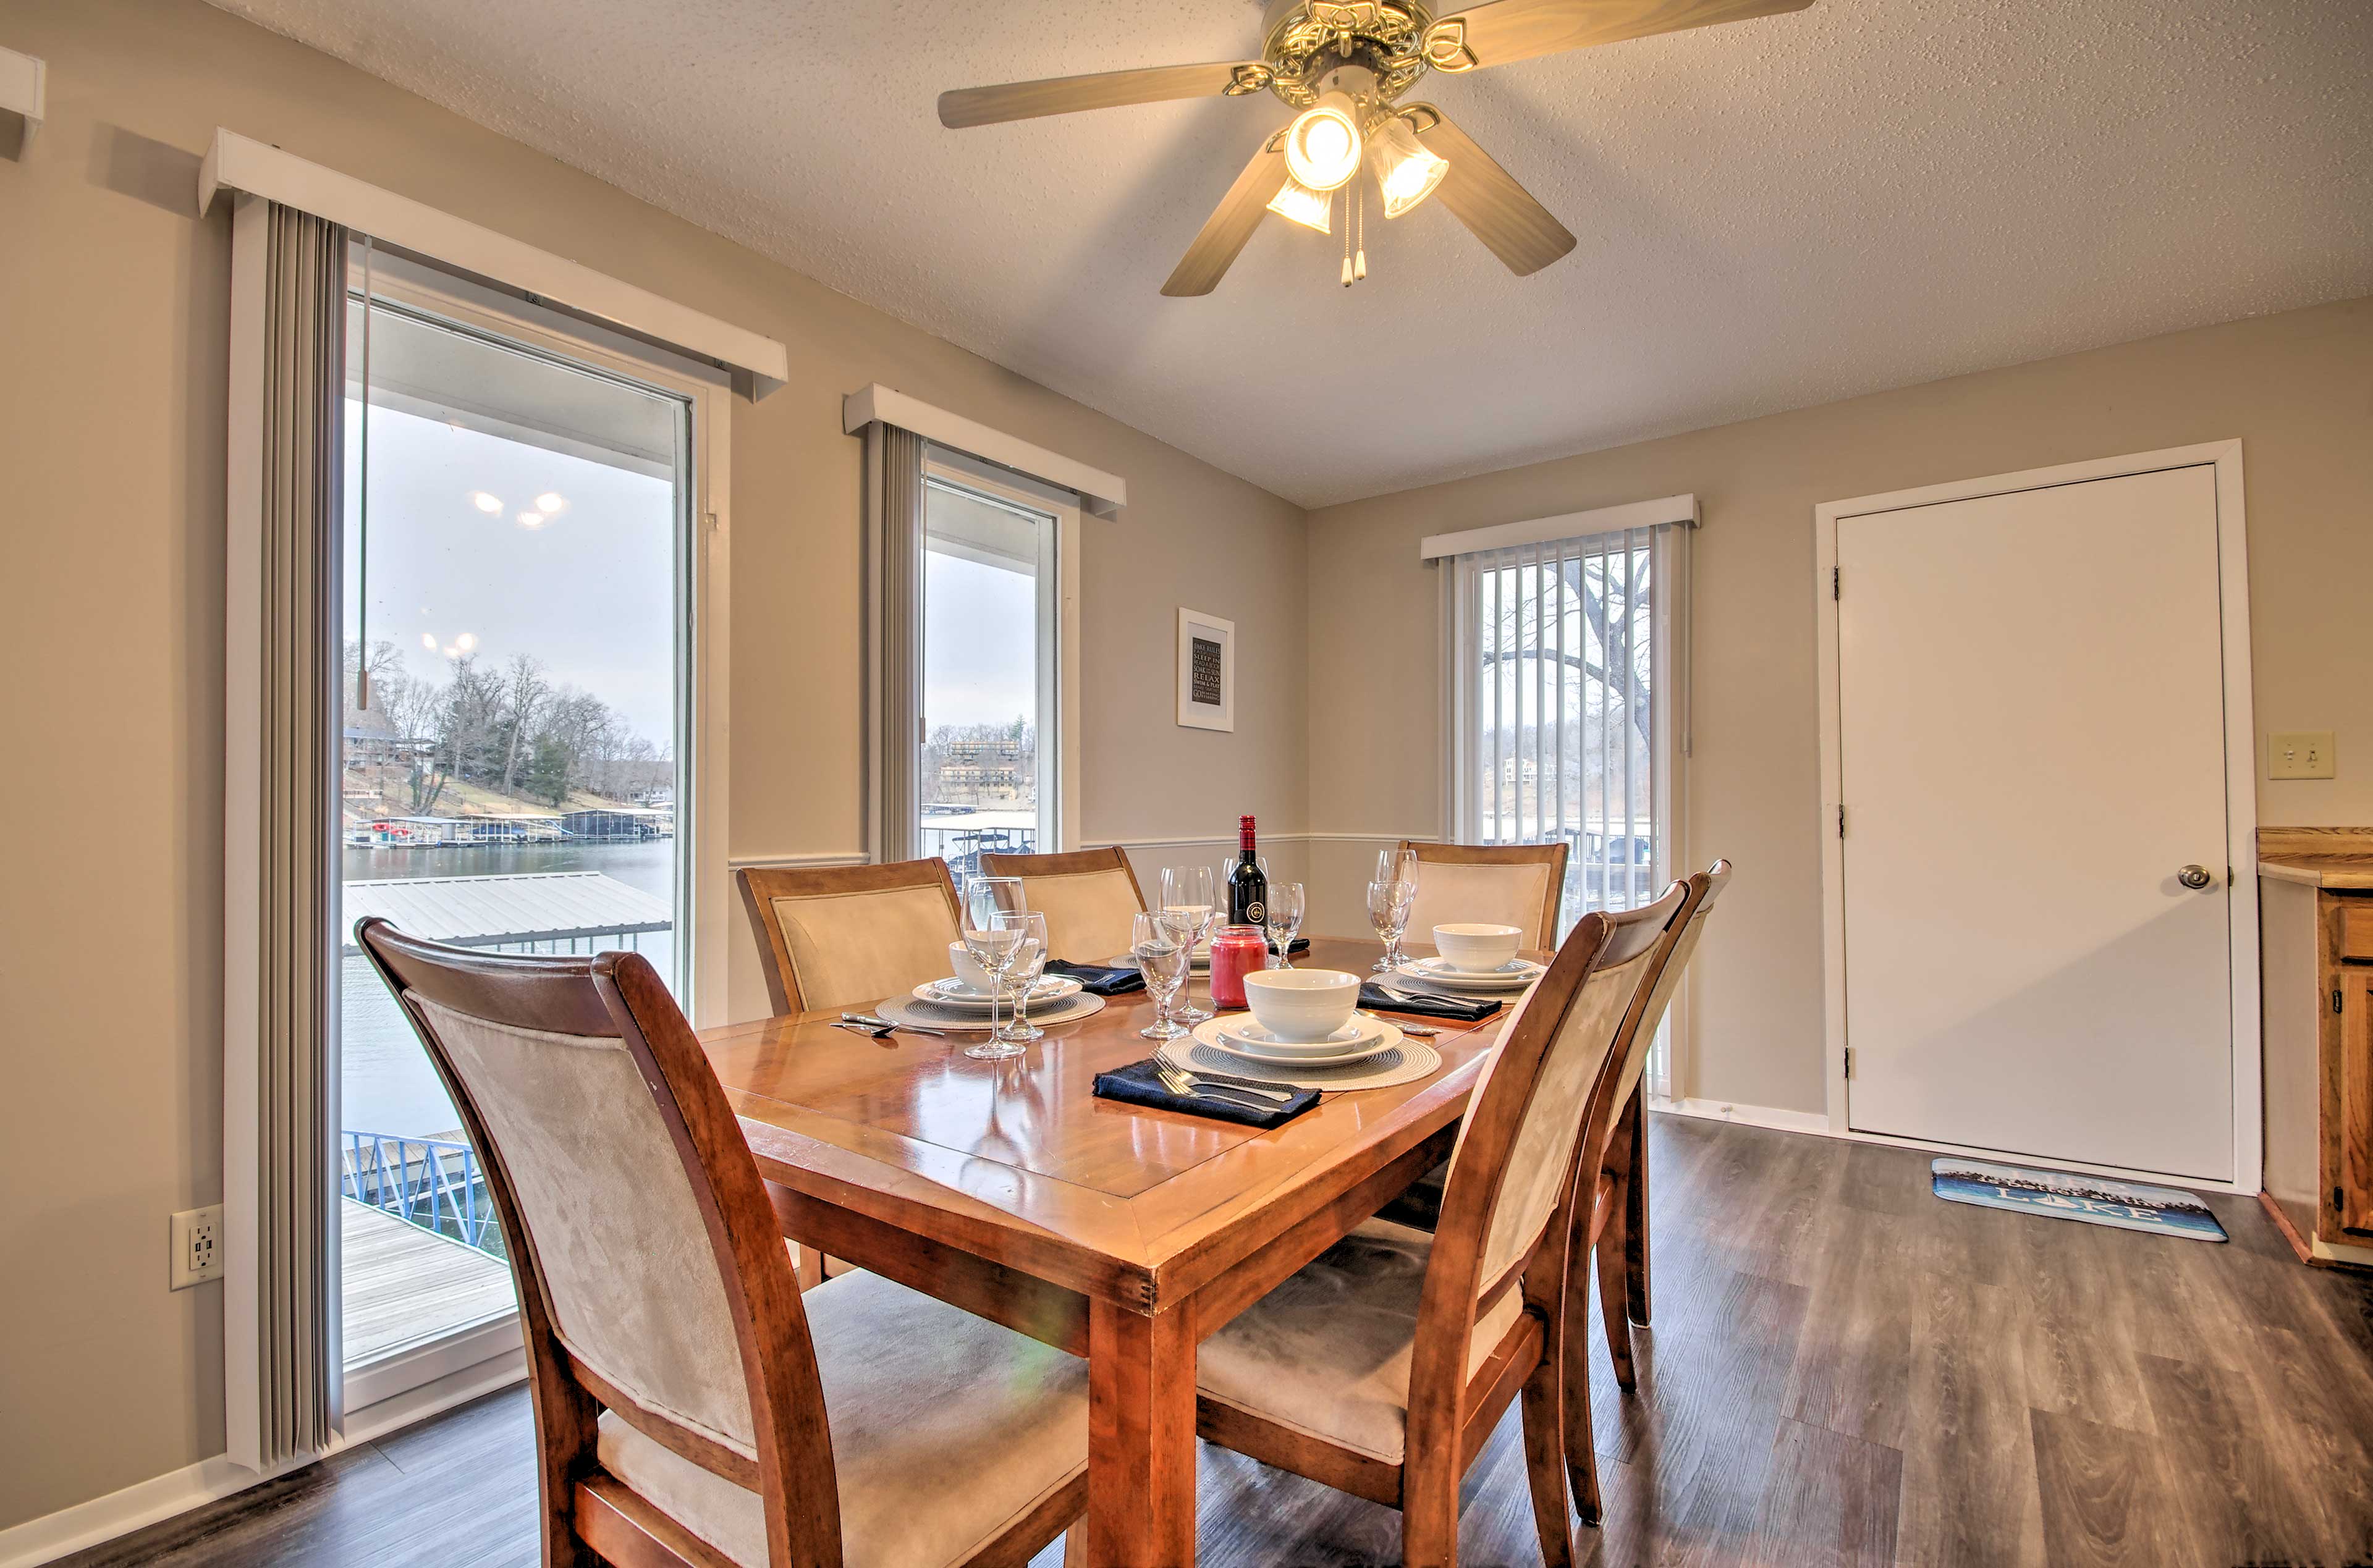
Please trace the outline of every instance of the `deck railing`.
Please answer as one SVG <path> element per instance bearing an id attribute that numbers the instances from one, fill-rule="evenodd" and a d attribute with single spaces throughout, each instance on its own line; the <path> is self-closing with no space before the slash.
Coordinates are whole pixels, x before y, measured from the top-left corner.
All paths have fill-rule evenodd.
<path id="1" fill-rule="evenodd" d="M 497 1257 L 504 1256 L 498 1223 L 473 1149 L 467 1143 L 345 1130 L 345 1156 L 342 1187 L 345 1195 L 417 1226 L 446 1236 Z"/>

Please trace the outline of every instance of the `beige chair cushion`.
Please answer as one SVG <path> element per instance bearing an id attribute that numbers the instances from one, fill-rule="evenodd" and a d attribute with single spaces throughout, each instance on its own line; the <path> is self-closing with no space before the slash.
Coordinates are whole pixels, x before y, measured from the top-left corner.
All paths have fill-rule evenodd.
<path id="1" fill-rule="evenodd" d="M 1433 1237 L 1372 1218 L 1201 1343 L 1198 1352 L 1198 1385 L 1200 1395 L 1306 1435 L 1327 1440 L 1388 1464 L 1399 1464 L 1405 1454 L 1409 1377 L 1419 1307 Z M 1512 1289 L 1476 1324 L 1468 1361 L 1468 1376 L 1479 1368 L 1523 1312 L 1519 1294 Z"/>
<path id="2" fill-rule="evenodd" d="M 962 935 L 943 891 L 934 886 L 772 899 L 805 1007 L 812 1011 L 873 1003 L 952 972 L 947 946 Z"/>
<path id="3" fill-rule="evenodd" d="M 621 1040 L 528 1031 L 460 1013 L 410 992 L 443 1043 L 502 1158 L 545 1275 L 557 1335 L 581 1360 L 638 1403 L 714 1438 L 744 1456 L 754 1456 L 754 1430 L 740 1351 L 719 1269 L 691 1184 L 648 1086 Z"/>
<path id="4" fill-rule="evenodd" d="M 1514 925 L 1524 933 L 1522 946 L 1538 950 L 1555 946 L 1554 936 L 1542 931 L 1542 915 L 1548 893 L 1549 868 L 1546 863 L 1502 866 L 1420 860 L 1407 932 L 1410 942 L 1431 946 L 1432 927 L 1442 923 L 1486 923 Z"/>
<path id="5" fill-rule="evenodd" d="M 861 1272 L 836 1277 L 804 1295 L 830 1428 L 847 1562 L 852 1568 L 931 1568 L 965 1560 L 1084 1469 L 1087 1451 L 1088 1387 L 1086 1363 L 874 1275 Z M 610 1413 L 598 1425 L 596 1451 L 602 1468 L 743 1568 L 768 1568 L 762 1498 L 671 1452 Z"/>
<path id="6" fill-rule="evenodd" d="M 1100 963 L 1131 949 L 1133 918 L 1143 910 L 1129 872 L 1116 868 L 1097 872 L 1032 876 L 1023 878 L 1023 896 L 1028 908 L 1046 916 L 1051 957 L 1073 962 Z"/>

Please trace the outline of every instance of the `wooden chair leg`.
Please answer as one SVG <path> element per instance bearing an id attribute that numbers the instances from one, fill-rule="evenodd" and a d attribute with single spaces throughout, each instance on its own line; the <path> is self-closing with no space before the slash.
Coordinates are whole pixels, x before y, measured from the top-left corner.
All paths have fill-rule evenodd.
<path id="1" fill-rule="evenodd" d="M 795 1241 L 791 1247 L 793 1267 L 799 1286 L 802 1293 L 816 1288 L 824 1279 L 824 1256 L 818 1249 Z"/>
<path id="2" fill-rule="evenodd" d="M 1625 1195 L 1619 1191 L 1607 1195 L 1605 1225 L 1594 1246 L 1599 1295 L 1609 1355 L 1619 1386 L 1627 1391 L 1636 1388 L 1627 1298 L 1626 1245 L 1628 1234 Z"/>
<path id="3" fill-rule="evenodd" d="M 1572 1281 L 1563 1294 L 1558 1351 L 1562 1365 L 1560 1394 L 1563 1458 L 1575 1507 L 1584 1526 L 1596 1527 L 1604 1511 L 1595 1461 L 1595 1440 L 1590 1400 L 1589 1353 L 1590 1348 L 1589 1294 L 1581 1281 Z M 1585 1260 L 1590 1255 L 1588 1249 L 1576 1249 L 1571 1256 Z"/>
<path id="4" fill-rule="evenodd" d="M 1521 1421 L 1531 1497 L 1543 1559 L 1547 1568 L 1574 1568 L 1573 1540 L 1567 1510 L 1568 1461 L 1564 1453 L 1563 1360 L 1561 1328 L 1552 1325 L 1540 1361 L 1521 1388 Z"/>
<path id="5" fill-rule="evenodd" d="M 1064 1536 L 1063 1568 L 1089 1568 L 1089 1556 L 1086 1542 L 1086 1530 L 1083 1524 L 1075 1524 Z"/>
<path id="6" fill-rule="evenodd" d="M 1627 1109 L 1627 1135 L 1630 1141 L 1626 1189 L 1626 1254 L 1627 1293 L 1631 1320 L 1642 1326 L 1651 1321 L 1648 1144 L 1644 1120 L 1645 1086 L 1636 1088 Z"/>
<path id="7" fill-rule="evenodd" d="M 1456 1568 L 1459 1478 L 1453 1460 L 1438 1459 L 1432 1464 L 1405 1462 L 1401 1519 L 1403 1539 L 1402 1568 Z M 1421 1458 L 1411 1453 L 1411 1461 Z"/>

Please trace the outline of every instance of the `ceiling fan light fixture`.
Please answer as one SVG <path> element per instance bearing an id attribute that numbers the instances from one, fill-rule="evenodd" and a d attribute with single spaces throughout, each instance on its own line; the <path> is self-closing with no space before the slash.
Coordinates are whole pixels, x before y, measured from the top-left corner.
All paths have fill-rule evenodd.
<path id="1" fill-rule="evenodd" d="M 1389 120 L 1370 138 L 1370 158 L 1374 167 L 1382 192 L 1385 218 L 1397 218 L 1431 197 L 1450 169 L 1449 162 L 1424 146 L 1406 120 L 1397 117 Z"/>
<path id="2" fill-rule="evenodd" d="M 1278 193 L 1268 204 L 1268 209 L 1297 224 L 1323 234 L 1331 233 L 1332 197 L 1329 193 L 1314 190 L 1290 176 Z"/>
<path id="3" fill-rule="evenodd" d="M 1356 106 L 1349 95 L 1338 90 L 1327 93 L 1292 122 L 1288 132 L 1283 153 L 1294 180 L 1315 192 L 1330 192 L 1342 186 L 1359 170 L 1363 149 Z"/>

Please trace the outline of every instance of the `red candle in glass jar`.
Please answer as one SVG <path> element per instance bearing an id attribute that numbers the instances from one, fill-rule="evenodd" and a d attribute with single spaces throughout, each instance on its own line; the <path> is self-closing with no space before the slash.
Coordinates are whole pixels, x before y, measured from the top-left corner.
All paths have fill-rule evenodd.
<path id="1" fill-rule="evenodd" d="M 1220 927 L 1210 942 L 1210 989 L 1214 1007 L 1244 1009 L 1247 1005 L 1244 978 L 1246 973 L 1267 968 L 1268 947 L 1261 928 L 1248 924 L 1232 924 Z"/>

